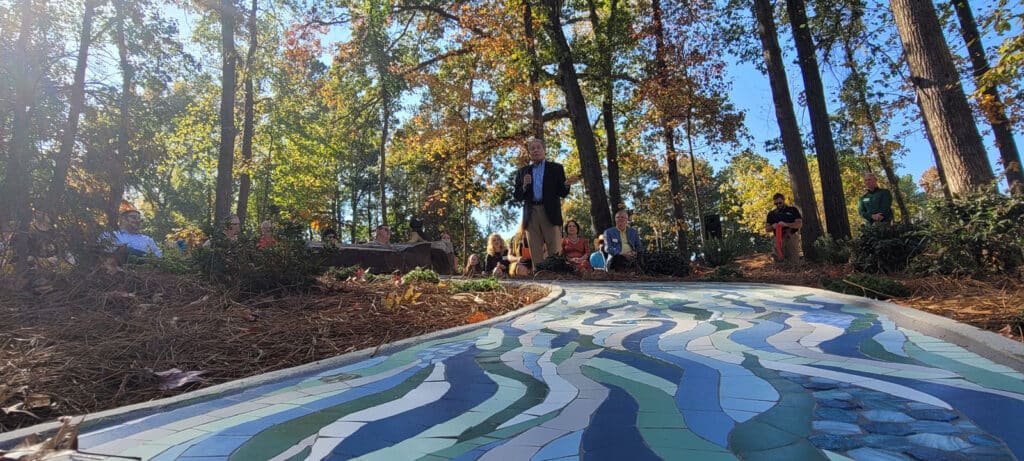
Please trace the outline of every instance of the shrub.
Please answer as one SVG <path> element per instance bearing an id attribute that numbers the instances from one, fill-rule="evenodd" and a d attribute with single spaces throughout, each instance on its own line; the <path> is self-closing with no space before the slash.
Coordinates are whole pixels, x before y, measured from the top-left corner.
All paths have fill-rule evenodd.
<path id="1" fill-rule="evenodd" d="M 232 242 L 220 237 L 215 237 L 209 246 L 196 248 L 192 253 L 193 264 L 200 272 L 214 281 L 237 289 L 240 293 L 251 295 L 280 290 L 297 290 L 306 288 L 315 283 L 315 276 L 319 273 L 320 269 L 312 252 L 307 246 L 300 232 L 292 232 L 291 226 L 285 225 L 277 236 L 279 244 L 262 249 L 256 249 L 255 239 L 244 234 Z"/>
<path id="2" fill-rule="evenodd" d="M 701 277 L 702 280 L 711 281 L 728 281 L 737 279 L 742 277 L 742 274 L 739 270 L 725 266 L 720 266 L 715 268 L 715 270 Z"/>
<path id="3" fill-rule="evenodd" d="M 655 251 L 643 255 L 641 261 L 641 265 L 644 272 L 653 275 L 665 275 L 677 277 L 684 277 L 690 274 L 690 262 L 676 252 L 668 251 Z"/>
<path id="4" fill-rule="evenodd" d="M 165 245 L 161 245 L 162 257 L 156 257 L 151 255 L 141 256 L 128 256 L 129 263 L 133 263 L 132 262 L 164 272 L 182 275 L 196 272 L 191 257 L 176 246 Z"/>
<path id="5" fill-rule="evenodd" d="M 770 241 L 766 237 L 747 232 L 731 232 L 720 239 L 714 238 L 706 239 L 700 247 L 701 261 L 706 265 L 713 267 L 724 265 L 734 261 L 737 257 L 754 253 L 771 251 Z"/>
<path id="6" fill-rule="evenodd" d="M 417 267 L 404 275 L 401 280 L 403 284 L 406 284 L 414 282 L 419 282 L 435 284 L 439 283 L 440 281 L 438 274 L 433 270 Z"/>
<path id="7" fill-rule="evenodd" d="M 836 292 L 855 295 L 884 300 L 894 297 L 906 297 L 912 294 L 908 288 L 896 281 L 888 278 L 873 276 L 865 274 L 852 274 L 840 279 L 827 279 L 823 281 L 824 288 Z"/>
<path id="8" fill-rule="evenodd" d="M 361 268 L 357 265 L 353 266 L 343 267 L 340 268 L 336 267 L 331 267 L 327 270 L 327 274 L 337 280 L 345 281 L 357 274 Z"/>
<path id="9" fill-rule="evenodd" d="M 478 292 L 499 291 L 503 289 L 503 285 L 492 277 L 479 279 L 462 282 L 452 282 L 450 289 L 454 293 L 473 292 Z"/>
<path id="10" fill-rule="evenodd" d="M 851 251 L 850 243 L 844 240 L 834 240 L 831 236 L 826 234 L 818 238 L 813 245 L 816 251 L 816 256 L 820 261 L 832 264 L 844 264 L 850 261 Z"/>
<path id="11" fill-rule="evenodd" d="M 556 273 L 572 273 L 574 269 L 573 265 L 569 262 L 567 258 L 562 255 L 554 255 L 536 263 L 535 268 L 536 272 L 544 271 L 548 271 Z"/>
<path id="12" fill-rule="evenodd" d="M 884 225 L 864 226 L 859 237 L 854 241 L 852 247 L 853 265 L 857 271 L 869 273 L 893 273 L 902 271 L 907 267 L 912 258 L 921 253 L 925 248 L 928 238 L 927 230 L 915 225 L 909 225 L 899 224 L 891 226 Z"/>
<path id="13" fill-rule="evenodd" d="M 995 192 L 984 192 L 957 199 L 952 202 L 936 201 L 929 206 L 931 240 L 926 252 L 914 264 L 912 268 L 915 272 L 981 276 L 1013 271 L 1024 265 L 1024 198 L 1005 196 Z"/>

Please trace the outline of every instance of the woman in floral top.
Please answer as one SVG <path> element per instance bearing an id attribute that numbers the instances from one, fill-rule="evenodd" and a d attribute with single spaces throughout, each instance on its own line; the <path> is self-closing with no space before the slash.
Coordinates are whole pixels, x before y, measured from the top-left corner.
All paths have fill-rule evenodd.
<path id="1" fill-rule="evenodd" d="M 578 270 L 591 270 L 588 258 L 590 253 L 587 240 L 579 236 L 579 224 L 574 220 L 569 220 L 565 226 L 565 236 L 561 242 L 561 252 L 572 265 Z"/>

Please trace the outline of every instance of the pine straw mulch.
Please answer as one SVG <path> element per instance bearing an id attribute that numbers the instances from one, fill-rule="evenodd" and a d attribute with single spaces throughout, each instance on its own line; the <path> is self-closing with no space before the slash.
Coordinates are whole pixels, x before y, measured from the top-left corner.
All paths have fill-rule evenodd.
<path id="1" fill-rule="evenodd" d="M 922 276 L 899 275 L 891 277 L 911 290 L 912 296 L 889 299 L 894 303 L 943 316 L 993 332 L 1024 343 L 1024 284 L 1020 278 L 1008 275 L 981 280 L 938 275 Z M 742 275 L 737 281 L 774 283 L 821 288 L 825 278 L 840 278 L 853 272 L 849 265 L 805 264 L 801 268 L 793 269 L 778 266 L 772 262 L 770 255 L 764 254 L 740 258 L 735 265 Z"/>
<path id="2" fill-rule="evenodd" d="M 504 314 L 540 299 L 547 293 L 532 287 L 507 287 L 502 291 L 478 293 L 474 295 L 451 295 L 443 285 L 416 284 L 417 299 L 403 298 L 398 307 L 384 307 L 386 296 L 406 295 L 408 287 L 393 281 L 367 282 L 340 282 L 323 278 L 312 292 L 244 299 L 190 277 L 142 269 L 111 275 L 97 273 L 37 282 L 33 293 L 0 289 L 0 433 L 67 415 L 84 414 L 160 398 L 199 388 L 302 364 Z M 161 391 L 175 379 L 182 383 L 198 377 L 204 380 Z M 179 369 L 162 379 L 153 373 Z"/>

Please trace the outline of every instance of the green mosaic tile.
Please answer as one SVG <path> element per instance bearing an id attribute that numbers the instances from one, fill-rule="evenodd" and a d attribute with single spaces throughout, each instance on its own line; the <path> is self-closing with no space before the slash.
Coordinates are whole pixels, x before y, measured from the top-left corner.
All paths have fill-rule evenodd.
<path id="1" fill-rule="evenodd" d="M 771 461 L 789 460 L 816 461 L 818 460 L 827 461 L 828 457 L 818 449 L 806 441 L 802 441 L 794 444 L 750 453 L 745 453 L 742 458 L 746 461 L 754 461 L 758 460 Z"/>
<path id="2" fill-rule="evenodd" d="M 894 354 L 885 349 L 882 345 L 872 338 L 864 339 L 859 345 L 859 348 L 861 352 L 870 357 L 889 362 L 911 364 L 920 364 L 917 361 L 910 358 Z"/>
<path id="3" fill-rule="evenodd" d="M 648 412 L 644 411 L 638 412 L 637 419 L 637 425 L 652 428 L 683 428 L 687 427 L 684 420 L 677 411 L 673 412 L 669 410 L 662 411 Z"/>
<path id="4" fill-rule="evenodd" d="M 311 452 L 312 448 L 311 447 L 307 447 L 298 453 L 288 458 L 286 461 L 300 461 L 304 460 L 308 457 Z"/>
<path id="5" fill-rule="evenodd" d="M 724 331 L 738 328 L 737 324 L 732 323 L 721 320 L 716 320 L 716 321 L 709 322 L 716 327 L 718 331 Z"/>
<path id="6" fill-rule="evenodd" d="M 572 341 L 567 344 L 563 347 L 554 352 L 551 357 L 551 361 L 556 365 L 560 364 L 572 356 L 572 355 L 580 345 L 577 341 Z"/>

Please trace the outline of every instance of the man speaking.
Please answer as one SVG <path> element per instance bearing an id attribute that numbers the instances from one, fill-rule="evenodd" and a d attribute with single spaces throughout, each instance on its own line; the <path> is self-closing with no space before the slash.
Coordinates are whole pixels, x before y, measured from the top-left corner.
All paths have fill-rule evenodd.
<path id="1" fill-rule="evenodd" d="M 519 169 L 516 174 L 513 198 L 524 203 L 523 224 L 526 231 L 527 242 L 533 255 L 532 262 L 561 252 L 561 226 L 563 222 L 561 200 L 568 195 L 570 187 L 578 178 L 566 178 L 564 168 L 561 164 L 546 160 L 546 150 L 543 141 L 534 138 L 527 141 L 526 147 L 531 163 Z"/>

